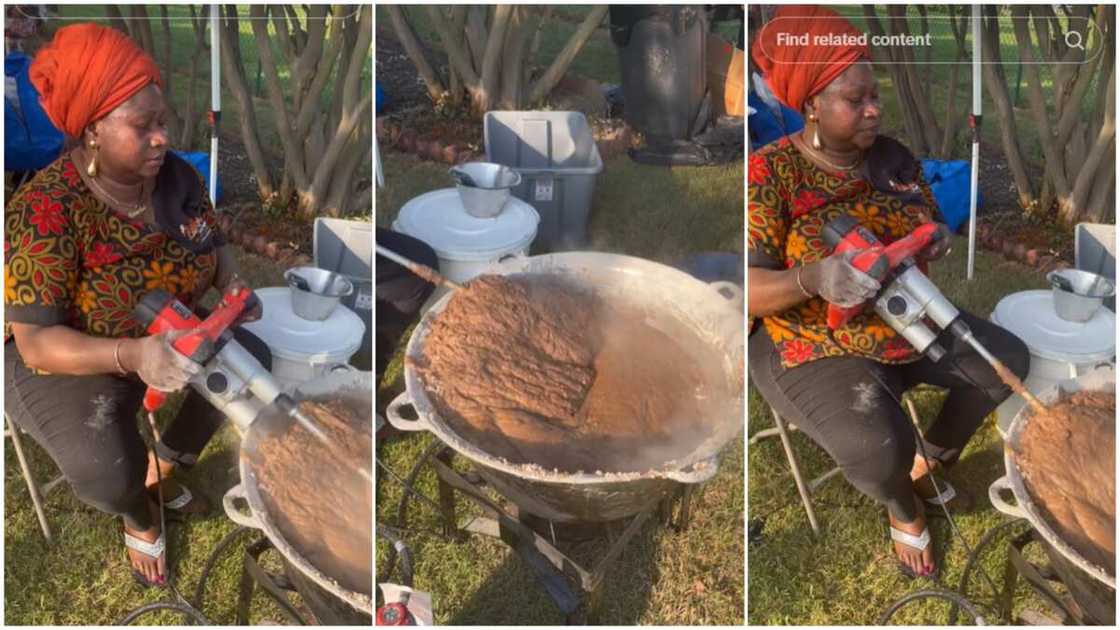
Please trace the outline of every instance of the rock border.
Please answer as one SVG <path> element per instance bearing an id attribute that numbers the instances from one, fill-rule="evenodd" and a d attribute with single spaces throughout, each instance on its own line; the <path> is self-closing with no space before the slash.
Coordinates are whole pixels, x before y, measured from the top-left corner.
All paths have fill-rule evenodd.
<path id="1" fill-rule="evenodd" d="M 414 155 L 423 160 L 453 165 L 485 159 L 485 154 L 480 153 L 470 146 L 460 143 L 445 143 L 439 138 L 422 135 L 414 129 L 402 125 L 394 121 L 384 118 L 377 121 L 378 141 L 385 147 L 391 147 L 403 153 Z M 601 156 L 604 160 L 619 154 L 623 154 L 634 145 L 636 135 L 627 124 L 611 130 L 611 135 L 595 140 Z"/>
<path id="2" fill-rule="evenodd" d="M 254 231 L 244 230 L 237 226 L 235 219 L 230 213 L 223 213 L 218 219 L 219 227 L 229 243 L 242 247 L 245 251 L 262 256 L 287 267 L 286 268 L 312 265 L 312 257 L 287 244 L 276 241 L 270 241 L 266 235 Z"/>
<path id="3" fill-rule="evenodd" d="M 991 225 L 981 221 L 977 227 L 977 241 L 980 246 L 994 253 L 1002 255 L 1005 259 L 1020 263 L 1037 270 L 1044 275 L 1051 271 L 1072 268 L 1074 264 L 1054 254 L 1053 250 L 1045 249 L 1028 249 L 1025 244 L 1008 239 L 1003 238 Z"/>

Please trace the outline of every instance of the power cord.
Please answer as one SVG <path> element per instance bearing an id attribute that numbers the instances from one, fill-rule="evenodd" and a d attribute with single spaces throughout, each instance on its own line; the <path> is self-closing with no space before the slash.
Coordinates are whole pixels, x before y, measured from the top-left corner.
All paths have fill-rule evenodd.
<path id="1" fill-rule="evenodd" d="M 931 460 L 926 451 L 923 438 L 918 428 L 914 423 L 910 423 L 915 439 L 919 453 L 926 465 L 928 471 L 928 475 L 937 496 L 941 496 L 942 492 L 933 473 L 933 466 Z M 970 558 L 974 555 L 975 551 L 960 531 L 945 502 L 941 502 L 940 506 L 953 534 L 961 542 Z M 895 602 L 887 611 L 882 620 L 888 619 L 898 607 L 916 598 L 912 597 L 920 593 L 928 593 L 924 596 L 940 596 L 947 598 L 942 595 L 930 595 L 929 593 L 945 593 L 949 591 L 917 591 Z M 903 401 L 888 387 L 874 370 L 868 370 L 872 376 L 900 407 L 904 405 Z M 983 566 L 978 564 L 977 567 L 994 594 L 999 592 L 994 581 Z M 982 390 L 978 383 L 963 370 L 955 358 L 950 358 L 957 370 L 974 386 Z M 953 593 L 957 597 L 963 600 L 963 595 Z M 972 607 L 960 606 L 968 611 Z M 983 619 L 973 616 L 981 621 Z"/>
<path id="2" fill-rule="evenodd" d="M 199 625 L 213 625 L 198 608 L 179 591 L 168 565 L 167 570 L 167 585 L 173 596 L 174 600 L 169 602 L 158 602 L 142 606 L 128 613 L 118 621 L 116 625 L 129 625 L 138 618 L 148 613 L 163 610 L 172 610 L 180 613 Z M 160 522 L 160 532 L 167 540 L 169 536 L 166 526 L 166 517 L 162 484 L 163 478 L 155 445 L 160 439 L 160 434 L 155 422 L 154 413 L 148 413 L 147 418 L 151 441 L 149 452 L 155 462 L 157 482 L 157 492 Z"/>

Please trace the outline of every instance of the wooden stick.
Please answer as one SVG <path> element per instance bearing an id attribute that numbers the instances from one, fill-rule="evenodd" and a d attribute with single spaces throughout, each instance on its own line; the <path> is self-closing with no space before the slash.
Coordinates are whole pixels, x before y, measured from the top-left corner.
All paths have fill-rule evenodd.
<path id="1" fill-rule="evenodd" d="M 439 285 L 455 290 L 461 290 L 463 286 L 450 280 L 440 274 L 435 270 L 427 266 L 410 260 L 380 245 L 374 245 L 377 253 L 403 266 L 411 272 L 420 277 L 434 284 Z"/>

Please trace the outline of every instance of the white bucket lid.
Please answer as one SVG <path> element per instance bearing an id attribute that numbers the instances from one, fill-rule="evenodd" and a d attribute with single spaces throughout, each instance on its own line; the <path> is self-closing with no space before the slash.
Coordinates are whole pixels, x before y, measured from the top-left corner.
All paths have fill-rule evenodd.
<path id="1" fill-rule="evenodd" d="M 322 321 L 307 320 L 295 315 L 291 307 L 289 287 L 270 287 L 254 290 L 262 303 L 263 312 L 260 320 L 244 324 L 245 328 L 265 342 L 275 357 L 309 363 L 323 363 L 347 360 L 360 346 L 364 332 L 364 325 L 361 318 L 340 303 L 327 319 Z"/>
<path id="2" fill-rule="evenodd" d="M 1054 308 L 1052 290 L 1030 290 L 1014 293 L 1001 299 L 992 315 L 992 321 L 1013 333 L 1025 342 L 1033 354 L 1042 358 L 1078 364 L 1111 360 L 1115 352 L 1115 314 L 1103 306 L 1097 310 L 1091 319 L 1083 323 L 1068 321 L 1059 317 Z"/>
<path id="3" fill-rule="evenodd" d="M 433 248 L 440 259 L 456 261 L 490 261 L 525 248 L 535 239 L 540 218 L 535 208 L 521 200 L 511 196 L 500 213 L 492 218 L 479 218 L 466 213 L 456 188 L 446 188 L 429 192 L 412 199 L 403 206 L 393 224 L 393 229 L 419 239 Z"/>

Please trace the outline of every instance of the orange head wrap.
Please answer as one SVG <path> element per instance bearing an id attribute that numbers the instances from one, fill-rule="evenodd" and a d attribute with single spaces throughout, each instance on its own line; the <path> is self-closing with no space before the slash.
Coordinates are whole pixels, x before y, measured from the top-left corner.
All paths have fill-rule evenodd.
<path id="1" fill-rule="evenodd" d="M 87 23 L 63 27 L 57 31 L 52 41 L 37 53 L 29 69 L 30 80 L 39 93 L 41 105 L 54 125 L 68 136 L 78 138 L 89 124 L 103 117 L 151 83 L 161 84 L 159 68 L 150 56 L 125 35 L 116 30 L 95 24 Z"/>
<path id="2" fill-rule="evenodd" d="M 864 35 L 848 21 L 830 9 L 824 7 L 785 5 L 776 12 L 773 19 L 762 27 L 752 48 L 752 58 L 763 74 L 772 93 L 786 105 L 800 113 L 805 101 L 822 90 L 854 63 L 871 57 L 866 44 L 817 45 L 816 37 L 833 35 L 835 39 L 845 38 L 850 39 Z M 779 44 L 779 33 L 795 36 L 809 35 L 808 45 L 791 44 L 784 36 Z"/>

